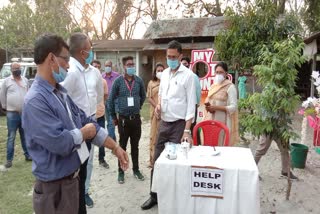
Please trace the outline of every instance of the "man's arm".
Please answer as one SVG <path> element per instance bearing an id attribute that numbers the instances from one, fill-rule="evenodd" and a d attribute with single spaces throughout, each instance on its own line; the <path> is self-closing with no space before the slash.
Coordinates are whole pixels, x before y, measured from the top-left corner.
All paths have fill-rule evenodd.
<path id="1" fill-rule="evenodd" d="M 55 115 L 50 106 L 42 100 L 37 98 L 32 98 L 34 99 L 28 101 L 24 106 L 22 117 L 22 124 L 27 138 L 32 138 L 28 141 L 38 144 L 50 152 L 54 154 L 63 156 L 67 156 L 75 150 L 73 149 L 79 148 L 85 137 L 80 130 L 76 128 L 71 130 L 64 129 L 63 122 L 57 117 Z"/>
<path id="2" fill-rule="evenodd" d="M 99 104 L 99 103 L 103 102 L 104 98 L 104 88 L 102 80 L 103 80 L 101 76 L 99 71 L 95 68 L 94 69 L 94 70 L 97 76 L 97 82 L 96 86 L 97 96 L 97 104 Z"/>
<path id="3" fill-rule="evenodd" d="M 146 96 L 145 87 L 143 82 L 141 78 L 140 80 L 141 84 L 140 85 L 140 108 L 141 108 L 146 98 Z"/>
<path id="4" fill-rule="evenodd" d="M 186 114 L 185 121 L 186 119 L 185 131 L 183 135 L 182 140 L 186 138 L 188 138 L 188 142 L 192 143 L 192 141 L 191 134 L 192 130 L 190 130 L 193 119 L 195 115 L 196 95 L 196 90 L 195 83 L 193 75 L 189 75 L 189 77 L 186 83 L 186 87 L 185 85 L 187 104 Z"/>
<path id="5" fill-rule="evenodd" d="M 0 102 L 1 100 L 2 109 L 6 110 L 7 106 L 7 82 L 6 78 L 4 82 L 3 82 L 0 94 Z"/>
<path id="6" fill-rule="evenodd" d="M 114 82 L 112 86 L 111 93 L 110 91 L 107 103 L 107 107 L 113 120 L 114 120 L 118 119 L 116 118 L 115 105 L 115 100 L 117 96 L 119 89 L 118 83 L 119 85 L 118 77 Z M 115 125 L 117 125 L 116 123 Z"/>

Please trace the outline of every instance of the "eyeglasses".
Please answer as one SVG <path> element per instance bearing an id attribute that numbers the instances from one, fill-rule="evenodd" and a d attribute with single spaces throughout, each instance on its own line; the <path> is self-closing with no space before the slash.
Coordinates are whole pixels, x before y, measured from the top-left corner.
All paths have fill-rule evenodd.
<path id="1" fill-rule="evenodd" d="M 69 62 L 70 58 L 70 56 L 64 56 L 58 55 L 60 56 L 56 56 L 63 59 L 67 62 Z"/>
<path id="2" fill-rule="evenodd" d="M 126 64 L 126 67 L 134 67 L 136 65 L 133 63 L 128 63 L 130 64 Z"/>

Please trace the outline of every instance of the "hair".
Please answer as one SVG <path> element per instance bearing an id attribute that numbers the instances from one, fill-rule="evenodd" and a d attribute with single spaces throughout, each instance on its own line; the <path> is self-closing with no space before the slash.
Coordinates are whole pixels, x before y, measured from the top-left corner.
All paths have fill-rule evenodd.
<path id="1" fill-rule="evenodd" d="M 181 61 L 185 60 L 186 61 L 187 61 L 189 65 L 191 61 L 189 57 L 182 57 Z"/>
<path id="2" fill-rule="evenodd" d="M 70 48 L 70 52 L 71 56 L 74 56 L 77 52 L 85 47 L 85 42 L 87 41 L 88 37 L 88 36 L 83 33 L 77 32 L 71 35 L 68 41 Z"/>
<path id="3" fill-rule="evenodd" d="M 228 72 L 228 67 L 226 63 L 222 61 L 220 62 L 218 62 L 215 67 L 215 71 L 216 69 L 216 68 L 220 66 L 227 74 Z"/>
<path id="4" fill-rule="evenodd" d="M 181 44 L 177 41 L 175 40 L 173 40 L 169 42 L 168 45 L 167 49 L 176 49 L 181 55 L 182 51 L 182 47 Z"/>
<path id="5" fill-rule="evenodd" d="M 112 66 L 112 61 L 111 60 L 107 60 L 106 59 L 105 64 L 110 62 Z"/>
<path id="6" fill-rule="evenodd" d="M 152 79 L 153 81 L 157 81 L 156 73 L 158 72 L 156 72 L 158 67 L 162 67 L 164 70 L 164 65 L 161 63 L 157 63 L 154 70 L 152 74 Z"/>
<path id="7" fill-rule="evenodd" d="M 131 56 L 125 56 L 127 57 L 123 57 L 122 60 L 122 64 L 125 65 L 128 60 L 133 60 L 133 57 Z"/>
<path id="8" fill-rule="evenodd" d="M 92 64 L 95 63 L 101 66 L 101 62 L 98 60 L 94 60 L 93 59 Z"/>
<path id="9" fill-rule="evenodd" d="M 53 53 L 55 55 L 59 55 L 61 52 L 63 48 L 65 48 L 69 51 L 69 47 L 67 44 L 63 39 L 63 38 L 57 35 L 51 34 L 44 34 L 37 38 L 35 42 L 34 51 L 34 61 L 37 65 L 43 63 L 47 57 L 49 53 Z"/>

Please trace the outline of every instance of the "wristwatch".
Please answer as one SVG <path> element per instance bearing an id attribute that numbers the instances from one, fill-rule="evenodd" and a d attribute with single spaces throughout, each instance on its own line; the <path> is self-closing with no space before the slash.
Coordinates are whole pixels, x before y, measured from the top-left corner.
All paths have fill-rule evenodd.
<path id="1" fill-rule="evenodd" d="M 185 128 L 184 133 L 187 133 L 191 135 L 191 130 L 190 129 L 186 129 Z"/>

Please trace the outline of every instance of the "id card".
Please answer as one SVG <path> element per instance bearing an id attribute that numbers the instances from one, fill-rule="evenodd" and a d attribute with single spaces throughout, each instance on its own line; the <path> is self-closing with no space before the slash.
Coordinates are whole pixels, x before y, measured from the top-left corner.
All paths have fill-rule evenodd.
<path id="1" fill-rule="evenodd" d="M 134 106 L 134 97 L 128 97 L 127 99 L 128 107 L 130 107 Z"/>
<path id="2" fill-rule="evenodd" d="M 80 148 L 78 149 L 77 150 L 78 155 L 80 159 L 82 165 L 88 158 L 89 156 L 89 151 L 85 142 L 82 142 Z"/>

